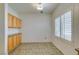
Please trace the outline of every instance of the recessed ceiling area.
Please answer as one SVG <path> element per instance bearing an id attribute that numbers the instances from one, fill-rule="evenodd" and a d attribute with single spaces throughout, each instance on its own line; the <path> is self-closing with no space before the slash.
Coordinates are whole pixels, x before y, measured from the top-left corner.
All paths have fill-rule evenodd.
<path id="1" fill-rule="evenodd" d="M 9 3 L 9 6 L 15 10 L 16 12 L 21 13 L 39 13 L 40 11 L 35 8 L 34 8 L 33 4 L 35 3 Z M 44 3 L 43 6 L 43 12 L 46 13 L 52 13 L 58 4 L 56 3 Z"/>

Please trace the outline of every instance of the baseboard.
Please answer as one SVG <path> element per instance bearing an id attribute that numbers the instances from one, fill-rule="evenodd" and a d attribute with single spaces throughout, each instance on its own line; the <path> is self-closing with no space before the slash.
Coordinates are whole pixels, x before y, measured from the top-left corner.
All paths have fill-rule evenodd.
<path id="1" fill-rule="evenodd" d="M 22 42 L 22 44 L 31 43 L 53 43 L 51 42 Z"/>
<path id="2" fill-rule="evenodd" d="M 54 43 L 50 42 L 61 52 L 64 56 L 64 53 L 58 48 L 57 47 Z"/>

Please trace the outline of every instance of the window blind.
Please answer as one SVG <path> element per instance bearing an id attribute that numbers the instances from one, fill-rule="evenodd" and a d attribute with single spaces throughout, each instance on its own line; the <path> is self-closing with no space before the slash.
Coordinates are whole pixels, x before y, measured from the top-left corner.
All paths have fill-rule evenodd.
<path id="1" fill-rule="evenodd" d="M 71 36 L 72 32 L 71 27 L 72 29 L 71 25 L 72 27 L 72 22 L 71 11 L 65 13 L 59 17 L 55 19 L 55 35 L 69 41 L 71 41 Z"/>

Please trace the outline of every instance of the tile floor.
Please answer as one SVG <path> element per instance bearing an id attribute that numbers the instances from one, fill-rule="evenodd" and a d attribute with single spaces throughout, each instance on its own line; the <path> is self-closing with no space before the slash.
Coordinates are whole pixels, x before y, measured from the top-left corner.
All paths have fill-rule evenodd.
<path id="1" fill-rule="evenodd" d="M 12 55 L 63 55 L 63 53 L 56 48 L 52 43 L 25 43 L 21 44 L 18 48 L 17 47 L 13 53 L 10 54 Z"/>

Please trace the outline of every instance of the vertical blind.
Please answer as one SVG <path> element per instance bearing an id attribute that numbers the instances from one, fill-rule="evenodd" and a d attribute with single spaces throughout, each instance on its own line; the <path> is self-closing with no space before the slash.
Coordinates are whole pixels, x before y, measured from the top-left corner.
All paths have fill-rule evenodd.
<path id="1" fill-rule="evenodd" d="M 55 19 L 55 36 L 60 37 L 69 41 L 71 41 L 71 36 L 72 32 L 71 27 L 72 24 L 71 17 L 72 19 L 71 15 L 71 11 L 69 11 L 65 13 L 59 17 Z"/>
<path id="2" fill-rule="evenodd" d="M 55 35 L 59 37 L 60 37 L 60 17 L 58 17 L 57 19 L 56 17 L 55 24 Z"/>

